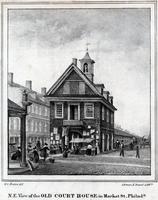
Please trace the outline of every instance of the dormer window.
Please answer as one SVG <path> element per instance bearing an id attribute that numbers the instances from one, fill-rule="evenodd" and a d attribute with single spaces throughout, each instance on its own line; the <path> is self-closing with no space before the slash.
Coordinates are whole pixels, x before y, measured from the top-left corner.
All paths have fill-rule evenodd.
<path id="1" fill-rule="evenodd" d="M 85 72 L 83 73 L 88 72 L 88 64 L 86 62 L 83 67 L 83 72 Z"/>

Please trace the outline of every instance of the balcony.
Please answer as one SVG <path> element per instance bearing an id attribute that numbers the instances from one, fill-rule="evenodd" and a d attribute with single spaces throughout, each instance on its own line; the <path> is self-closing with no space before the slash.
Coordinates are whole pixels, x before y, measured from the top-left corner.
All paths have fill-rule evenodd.
<path id="1" fill-rule="evenodd" d="M 63 120 L 63 126 L 82 126 L 83 125 L 83 121 L 77 120 Z"/>

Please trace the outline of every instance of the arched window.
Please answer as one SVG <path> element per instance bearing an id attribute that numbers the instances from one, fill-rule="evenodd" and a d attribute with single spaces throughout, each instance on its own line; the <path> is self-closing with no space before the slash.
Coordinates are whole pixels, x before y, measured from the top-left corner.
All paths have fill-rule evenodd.
<path id="1" fill-rule="evenodd" d="M 88 64 L 86 62 L 83 66 L 83 70 L 84 74 L 86 72 L 88 72 Z"/>

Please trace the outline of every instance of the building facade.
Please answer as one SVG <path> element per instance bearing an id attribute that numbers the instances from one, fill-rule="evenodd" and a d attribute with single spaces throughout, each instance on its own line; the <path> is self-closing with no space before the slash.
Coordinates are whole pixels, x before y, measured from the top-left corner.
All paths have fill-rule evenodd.
<path id="1" fill-rule="evenodd" d="M 80 70 L 77 66 L 77 60 L 75 57 L 72 62 L 72 63 L 55 83 L 48 91 L 46 95 L 47 99 L 50 103 L 50 130 L 51 144 L 59 144 L 63 146 L 67 145 L 72 149 L 72 144 L 77 142 L 94 141 L 97 147 L 99 152 L 103 152 L 108 150 L 113 149 L 114 120 L 114 112 L 116 109 L 113 104 L 113 98 L 108 91 L 104 91 L 104 84 L 94 84 L 94 60 L 91 59 L 87 51 L 84 58 L 80 60 Z"/>
<path id="2" fill-rule="evenodd" d="M 18 105 L 22 107 L 23 107 L 22 103 L 23 93 L 25 90 L 27 94 L 29 102 L 33 103 L 31 105 L 27 107 L 26 126 L 26 130 L 27 144 L 30 143 L 35 144 L 39 140 L 43 145 L 45 142 L 50 143 L 50 134 L 49 125 L 50 127 L 49 120 L 50 113 L 49 101 L 48 103 L 44 96 L 46 93 L 46 88 L 41 88 L 41 94 L 36 92 L 37 91 L 32 90 L 32 81 L 26 81 L 26 85 L 24 86 L 18 84 L 13 81 L 13 73 L 8 73 L 8 95 L 9 99 L 16 103 Z M 16 117 L 10 117 L 9 120 L 9 142 L 12 143 L 16 143 L 18 146 L 20 143 L 20 128 L 21 126 L 20 122 L 20 118 Z"/>

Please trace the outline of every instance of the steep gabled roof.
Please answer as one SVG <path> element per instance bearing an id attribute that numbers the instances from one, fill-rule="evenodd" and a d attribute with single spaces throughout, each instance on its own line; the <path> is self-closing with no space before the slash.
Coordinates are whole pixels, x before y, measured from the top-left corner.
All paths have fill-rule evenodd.
<path id="1" fill-rule="evenodd" d="M 118 110 L 114 107 L 114 105 L 107 101 L 103 95 L 101 95 L 101 94 L 96 87 L 95 83 L 94 83 L 77 67 L 73 62 L 64 72 L 52 86 L 48 91 L 46 95 L 44 96 L 47 97 L 48 97 L 55 93 L 58 89 L 71 73 L 71 72 L 75 71 L 81 78 L 89 87 L 90 88 L 91 88 L 95 95 L 99 97 L 103 102 L 104 103 L 109 107 L 114 110 Z"/>
<path id="2" fill-rule="evenodd" d="M 50 94 L 55 92 L 64 81 L 70 74 L 73 70 L 79 75 L 82 79 L 93 91 L 96 95 L 101 96 L 99 92 L 96 88 L 95 86 L 85 75 L 77 66 L 72 63 L 59 78 L 48 91 L 46 95 L 47 96 L 51 95 Z"/>

